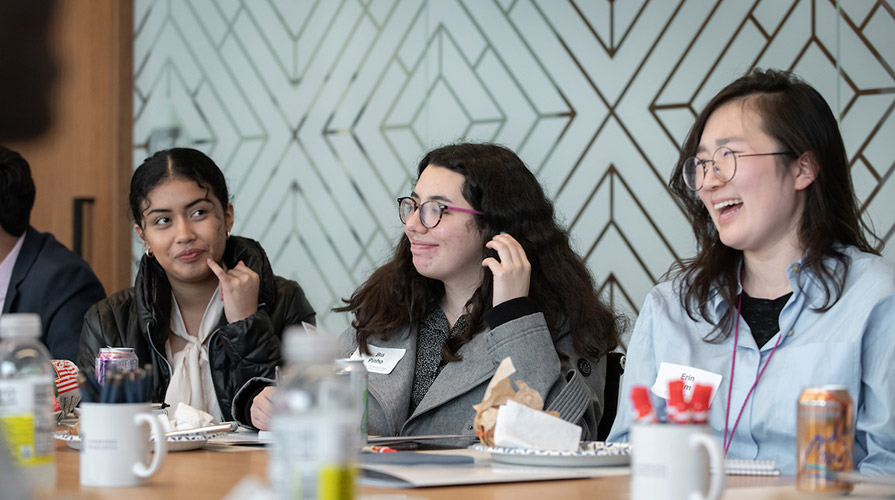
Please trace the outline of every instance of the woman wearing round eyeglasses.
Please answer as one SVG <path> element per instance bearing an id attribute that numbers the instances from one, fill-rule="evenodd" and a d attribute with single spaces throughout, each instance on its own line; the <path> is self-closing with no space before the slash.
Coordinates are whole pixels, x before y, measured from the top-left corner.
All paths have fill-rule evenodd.
<path id="1" fill-rule="evenodd" d="M 567 232 L 556 224 L 553 207 L 533 174 L 512 151 L 492 144 L 457 144 L 430 151 L 419 163 L 417 181 L 410 196 L 398 199 L 398 210 L 405 229 L 391 260 L 375 271 L 339 310 L 354 313 L 353 325 L 342 337 L 345 356 L 359 350 L 383 360 L 383 369 L 369 374 L 368 426 L 370 435 L 473 434 L 474 405 L 480 402 L 488 383 L 502 359 L 511 357 L 517 371 L 513 379 L 522 381 L 540 392 L 547 410 L 557 410 L 562 418 L 583 425 L 585 437 L 594 437 L 603 410 L 602 398 L 606 371 L 605 354 L 618 344 L 619 320 L 600 299 L 585 264 L 570 248 Z M 268 426 L 272 388 L 253 398 L 251 424 L 262 429 Z"/>
<path id="2" fill-rule="evenodd" d="M 656 393 L 667 389 L 669 380 L 682 378 L 714 386 L 709 423 L 730 458 L 774 460 L 785 475 L 795 473 L 796 402 L 803 386 L 845 385 L 855 403 L 855 464 L 866 472 L 895 472 L 895 427 L 891 423 L 895 402 L 895 267 L 875 250 L 864 236 L 877 237 L 861 222 L 845 150 L 834 115 L 818 92 L 788 72 L 755 70 L 726 87 L 701 111 L 685 142 L 669 185 L 690 217 L 699 252 L 671 270 L 672 279 L 653 288 L 641 310 L 629 346 L 623 394 L 629 394 L 633 385 L 655 386 Z M 625 440 L 633 417 L 630 405 L 621 405 L 609 439 Z M 664 399 L 656 398 L 660 415 L 665 411 Z"/>

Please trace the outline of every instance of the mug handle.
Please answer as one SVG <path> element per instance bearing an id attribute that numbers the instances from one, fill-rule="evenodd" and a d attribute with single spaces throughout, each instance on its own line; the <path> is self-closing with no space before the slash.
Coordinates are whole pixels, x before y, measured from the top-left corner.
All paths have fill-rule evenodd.
<path id="1" fill-rule="evenodd" d="M 689 500 L 717 500 L 720 496 L 724 485 L 725 471 L 724 461 L 722 451 L 716 439 L 707 434 L 696 433 L 690 436 L 690 447 L 694 448 L 701 446 L 705 449 L 709 457 L 709 471 L 713 470 L 717 472 L 711 475 L 711 481 L 708 493 L 704 496 L 699 492 L 691 492 L 689 496 Z"/>
<path id="2" fill-rule="evenodd" d="M 134 424 L 138 425 L 142 422 L 149 424 L 151 430 L 150 435 L 154 434 L 157 436 L 154 447 L 154 455 L 149 467 L 140 462 L 134 464 L 132 468 L 133 473 L 142 478 L 147 478 L 156 473 L 164 461 L 167 451 L 167 443 L 165 437 L 165 432 L 156 416 L 146 413 L 141 413 L 134 416 Z"/>

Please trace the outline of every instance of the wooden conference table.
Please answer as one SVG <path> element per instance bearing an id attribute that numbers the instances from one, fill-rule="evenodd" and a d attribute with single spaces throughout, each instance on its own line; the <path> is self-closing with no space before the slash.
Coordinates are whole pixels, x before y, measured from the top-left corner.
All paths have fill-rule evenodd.
<path id="1" fill-rule="evenodd" d="M 140 487 L 114 488 L 81 487 L 79 483 L 79 453 L 58 441 L 56 454 L 57 474 L 56 490 L 50 498 L 56 500 L 88 498 L 121 500 L 162 499 L 219 499 L 225 497 L 245 476 L 253 476 L 266 485 L 267 465 L 267 452 L 262 448 L 243 449 L 235 451 L 201 450 L 169 453 L 161 470 Z M 461 498 L 468 500 L 490 499 L 499 500 L 540 500 L 545 498 L 570 499 L 586 498 L 629 499 L 629 475 L 584 479 L 411 489 L 393 489 L 359 486 L 357 496 L 373 499 L 380 497 L 443 500 Z M 756 493 L 762 492 L 762 488 L 793 484 L 792 477 L 774 478 L 757 478 L 728 477 L 724 499 L 740 498 L 734 493 L 739 486 Z M 758 495 L 757 498 L 789 498 L 776 496 Z M 754 497 L 750 494 L 742 498 Z"/>

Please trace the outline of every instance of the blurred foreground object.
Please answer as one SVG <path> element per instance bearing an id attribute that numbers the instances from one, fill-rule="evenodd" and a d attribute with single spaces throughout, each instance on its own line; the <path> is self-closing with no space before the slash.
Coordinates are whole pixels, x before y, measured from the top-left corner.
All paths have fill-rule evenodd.
<path id="1" fill-rule="evenodd" d="M 25 1 L 1 0 L 0 5 L 0 44 L 3 48 L 0 52 L 0 109 L 4 110 L 4 120 L 0 121 L 0 140 L 22 139 L 38 135 L 47 128 L 51 120 L 50 93 L 56 74 L 56 64 L 49 48 L 48 37 L 54 2 L 50 0 L 29 0 Z"/>

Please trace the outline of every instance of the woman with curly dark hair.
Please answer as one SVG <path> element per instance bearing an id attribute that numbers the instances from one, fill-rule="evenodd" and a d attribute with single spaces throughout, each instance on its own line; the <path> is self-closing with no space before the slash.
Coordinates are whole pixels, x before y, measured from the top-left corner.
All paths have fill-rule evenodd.
<path id="1" fill-rule="evenodd" d="M 411 195 L 397 200 L 404 231 L 391 261 L 376 270 L 339 310 L 354 313 L 352 327 L 342 335 L 344 355 L 358 351 L 384 359 L 389 371 L 369 374 L 369 434 L 374 435 L 473 434 L 474 409 L 502 358 L 511 357 L 517 370 L 514 379 L 526 382 L 545 398 L 545 409 L 558 411 L 562 418 L 583 426 L 585 437 L 594 437 L 603 409 L 602 397 L 606 372 L 605 355 L 619 344 L 619 319 L 601 300 L 583 260 L 570 248 L 568 233 L 557 224 L 553 207 L 535 177 L 514 152 L 494 144 L 456 144 L 432 150 L 419 162 L 417 183 Z M 256 397 L 251 417 L 255 426 L 267 427 L 270 389 Z"/>

